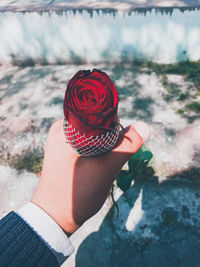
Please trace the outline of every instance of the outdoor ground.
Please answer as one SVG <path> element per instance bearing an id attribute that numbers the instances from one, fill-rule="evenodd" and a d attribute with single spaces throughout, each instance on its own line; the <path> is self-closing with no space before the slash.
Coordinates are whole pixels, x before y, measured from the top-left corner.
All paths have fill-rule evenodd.
<path id="1" fill-rule="evenodd" d="M 124 194 L 119 188 L 115 189 L 114 195 L 119 207 L 119 217 L 116 216 L 116 208 L 109 197 L 100 212 L 81 227 L 71 238 L 77 251 L 62 266 L 187 266 L 199 267 L 200 257 L 200 190 L 200 81 L 199 77 L 200 67 L 200 62 L 187 62 L 170 65 L 163 65 L 150 62 L 139 62 L 129 63 L 101 64 L 38 66 L 0 66 L 0 216 L 2 217 L 11 210 L 18 208 L 29 200 L 37 185 L 42 164 L 43 152 L 48 130 L 52 122 L 63 117 L 62 104 L 67 81 L 80 69 L 86 69 L 99 68 L 108 73 L 118 89 L 120 98 L 119 111 L 121 122 L 125 127 L 134 120 L 145 120 L 151 127 L 151 136 L 147 144 L 154 156 L 154 162 L 150 167 L 137 170 L 132 187 Z"/>

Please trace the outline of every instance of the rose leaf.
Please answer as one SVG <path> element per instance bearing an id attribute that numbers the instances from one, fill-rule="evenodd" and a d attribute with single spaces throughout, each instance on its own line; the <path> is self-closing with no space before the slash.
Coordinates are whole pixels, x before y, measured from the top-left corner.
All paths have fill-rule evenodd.
<path id="1" fill-rule="evenodd" d="M 121 170 L 117 178 L 117 185 L 121 190 L 125 192 L 126 191 L 131 187 L 132 177 L 127 171 Z"/>

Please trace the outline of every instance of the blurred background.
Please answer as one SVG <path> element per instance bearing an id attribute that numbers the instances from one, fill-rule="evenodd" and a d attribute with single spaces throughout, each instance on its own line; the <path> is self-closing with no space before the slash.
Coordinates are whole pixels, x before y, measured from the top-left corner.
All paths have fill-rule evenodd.
<path id="1" fill-rule="evenodd" d="M 77 251 L 62 266 L 71 266 L 199 266 L 200 257 L 200 148 L 200 1 L 165 1 L 154 0 L 122 1 L 87 1 L 83 0 L 59 1 L 42 0 L 34 1 L 8 1 L 0 1 L 0 218 L 30 200 L 39 180 L 47 134 L 52 122 L 63 117 L 62 105 L 65 91 L 68 81 L 78 70 L 98 68 L 106 72 L 115 84 L 120 96 L 119 115 L 122 125 L 126 126 L 136 120 L 143 120 L 150 125 L 152 135 L 146 144 L 155 157 L 148 167 L 141 166 L 134 174 L 130 189 L 123 190 L 115 186 L 114 196 L 119 208 L 118 218 L 110 196 L 100 212 L 79 229 L 71 238 Z"/>

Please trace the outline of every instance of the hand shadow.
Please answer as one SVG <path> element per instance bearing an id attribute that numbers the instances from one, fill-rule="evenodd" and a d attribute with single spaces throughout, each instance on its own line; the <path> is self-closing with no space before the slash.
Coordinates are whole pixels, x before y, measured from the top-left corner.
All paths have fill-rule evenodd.
<path id="1" fill-rule="evenodd" d="M 184 181 L 175 182 L 172 180 L 168 180 L 160 184 L 151 167 L 142 171 L 140 176 L 136 178 L 132 187 L 117 200 L 119 208 L 119 215 L 117 219 L 116 214 L 116 209 L 114 205 L 111 208 L 97 232 L 92 233 L 81 243 L 76 254 L 76 267 L 95 266 L 154 266 L 158 267 L 181 266 L 197 266 L 200 261 L 200 257 L 199 248 L 200 250 L 199 240 L 200 234 L 197 227 L 198 223 L 191 225 L 182 214 L 183 206 L 187 207 L 187 199 L 183 199 L 183 195 L 189 190 L 191 195 L 198 191 L 200 186 L 189 185 Z"/>

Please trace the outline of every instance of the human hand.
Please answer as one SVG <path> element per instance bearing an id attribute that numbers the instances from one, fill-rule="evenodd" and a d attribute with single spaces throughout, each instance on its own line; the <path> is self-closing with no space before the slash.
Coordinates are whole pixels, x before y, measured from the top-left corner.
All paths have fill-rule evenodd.
<path id="1" fill-rule="evenodd" d="M 44 158 L 43 167 L 39 184 L 32 198 L 32 202 L 40 207 L 52 217 L 62 228 L 66 232 L 71 234 L 77 230 L 85 221 L 98 212 L 104 203 L 110 191 L 113 182 L 117 177 L 120 170 L 125 163 L 131 158 L 133 154 L 137 152 L 147 139 L 150 133 L 149 128 L 144 122 L 135 122 L 134 127 L 130 126 L 125 129 L 125 133 L 121 132 L 119 140 L 115 148 L 111 151 L 103 155 L 95 157 L 82 157 L 73 150 L 70 145 L 65 143 L 63 128 L 63 119 L 54 123 L 51 127 L 48 135 Z"/>

